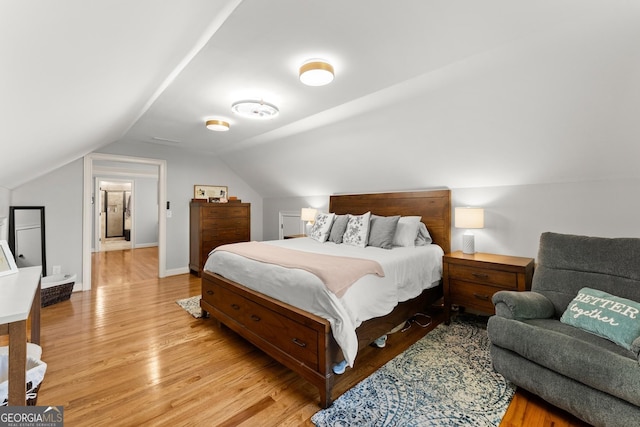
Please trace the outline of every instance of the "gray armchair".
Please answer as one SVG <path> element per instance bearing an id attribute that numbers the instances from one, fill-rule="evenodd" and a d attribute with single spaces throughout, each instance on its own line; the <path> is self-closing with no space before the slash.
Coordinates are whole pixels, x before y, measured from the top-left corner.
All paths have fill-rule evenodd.
<path id="1" fill-rule="evenodd" d="M 585 287 L 600 290 L 631 301 L 640 302 L 640 239 L 628 238 L 614 239 L 543 233 L 540 242 L 537 264 L 530 292 L 500 291 L 493 296 L 496 314 L 489 319 L 487 330 L 491 344 L 491 352 L 494 369 L 519 387 L 526 389 L 594 426 L 640 426 L 640 337 L 632 342 L 630 350 L 602 337 L 562 322 L 560 318 L 580 290 Z"/>

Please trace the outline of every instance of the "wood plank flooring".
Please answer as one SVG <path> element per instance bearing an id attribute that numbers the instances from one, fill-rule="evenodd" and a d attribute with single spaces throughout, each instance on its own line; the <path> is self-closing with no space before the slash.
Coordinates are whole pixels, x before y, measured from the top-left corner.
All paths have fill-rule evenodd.
<path id="1" fill-rule="evenodd" d="M 42 309 L 42 335 L 43 359 L 49 366 L 38 397 L 38 405 L 64 405 L 65 426 L 311 426 L 310 418 L 319 408 L 317 391 L 300 377 L 266 356 L 228 329 L 216 327 L 211 319 L 194 319 L 176 304 L 175 300 L 200 294 L 200 278 L 186 274 L 157 280 L 157 248 L 140 249 L 97 253 L 93 255 L 93 287 L 91 291 L 74 293 L 69 300 Z M 525 393 L 518 392 L 501 425 L 507 427 L 530 426 L 584 426 L 579 421 Z M 335 388 L 343 391 L 367 376 L 381 366 L 381 351 L 398 354 L 405 349 L 394 340 L 392 334 L 385 349 L 370 348 L 360 355 L 358 366 L 341 377 Z M 428 330 L 414 327 L 407 332 L 422 337 Z"/>

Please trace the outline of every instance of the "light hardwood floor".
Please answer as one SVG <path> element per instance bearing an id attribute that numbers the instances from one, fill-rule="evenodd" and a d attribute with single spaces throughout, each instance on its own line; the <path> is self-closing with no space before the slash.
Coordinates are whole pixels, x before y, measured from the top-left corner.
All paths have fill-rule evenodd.
<path id="1" fill-rule="evenodd" d="M 174 301 L 200 293 L 200 279 L 188 274 L 157 280 L 157 250 L 153 248 L 140 249 L 93 254 L 93 290 L 72 294 L 71 299 L 42 309 L 42 336 L 43 360 L 49 364 L 38 398 L 38 405 L 63 405 L 66 426 L 233 426 L 311 426 L 310 418 L 319 408 L 317 391 L 304 380 L 268 357 L 227 329 L 217 327 L 212 320 L 191 318 Z M 518 392 L 501 426 L 584 426 L 577 420 L 529 395 Z M 391 336 L 385 350 L 370 348 L 360 355 L 357 367 L 341 377 L 336 389 L 344 390 L 368 375 L 381 365 L 380 351 L 399 353 L 404 350 Z M 427 331 L 413 326 L 408 333 L 424 336 Z"/>

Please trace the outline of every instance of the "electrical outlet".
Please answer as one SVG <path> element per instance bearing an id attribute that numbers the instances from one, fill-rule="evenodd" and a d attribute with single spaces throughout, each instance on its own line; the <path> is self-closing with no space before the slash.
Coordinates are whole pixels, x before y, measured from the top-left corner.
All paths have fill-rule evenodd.
<path id="1" fill-rule="evenodd" d="M 53 265 L 52 271 L 54 275 L 57 274 L 61 274 L 61 266 L 59 265 L 55 265 L 54 267 Z"/>

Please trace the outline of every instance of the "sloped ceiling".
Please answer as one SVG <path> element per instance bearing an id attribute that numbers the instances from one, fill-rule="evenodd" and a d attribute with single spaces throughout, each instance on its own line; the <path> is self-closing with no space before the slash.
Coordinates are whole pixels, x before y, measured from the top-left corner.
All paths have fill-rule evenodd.
<path id="1" fill-rule="evenodd" d="M 217 155 L 264 197 L 421 188 L 433 186 L 466 187 L 640 177 L 636 163 L 640 153 L 640 2 L 611 0 L 556 0 L 540 1 L 482 0 L 409 0 L 392 3 L 380 0 L 246 0 L 239 2 L 187 1 L 69 2 L 44 2 L 16 2 L 0 19 L 11 25 L 0 46 L 10 54 L 10 79 L 1 79 L 11 97 L 0 101 L 7 122 L 2 143 L 10 146 L 1 159 L 0 184 L 10 188 L 33 177 L 34 172 L 56 167 L 115 140 L 169 145 L 194 152 Z M 304 60 L 315 57 L 328 58 L 336 67 L 336 81 L 325 87 L 306 87 L 297 80 L 297 69 Z M 279 106 L 281 115 L 268 121 L 253 121 L 232 115 L 230 104 L 244 98 L 263 99 Z M 216 134 L 203 127 L 207 118 L 222 118 L 232 123 L 230 132 Z"/>

